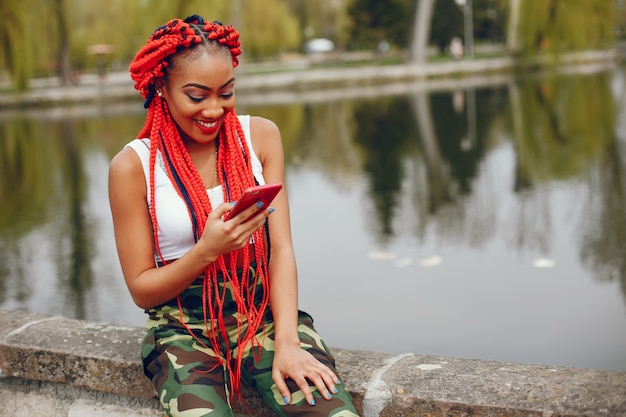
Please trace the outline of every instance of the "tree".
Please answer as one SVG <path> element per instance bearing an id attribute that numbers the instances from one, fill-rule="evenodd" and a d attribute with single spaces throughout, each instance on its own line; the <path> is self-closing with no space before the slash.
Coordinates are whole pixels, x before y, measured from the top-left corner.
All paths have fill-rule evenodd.
<path id="1" fill-rule="evenodd" d="M 348 14 L 352 21 L 350 32 L 350 48 L 355 49 L 375 49 L 379 43 L 385 41 L 400 48 L 408 47 L 413 22 L 411 17 L 414 16 L 414 0 L 355 0 L 348 8 Z M 429 3 L 434 0 L 425 0 Z"/>
<path id="2" fill-rule="evenodd" d="M 258 59 L 262 57 L 270 56 L 284 50 L 291 50 L 299 48 L 301 43 L 301 34 L 296 16 L 293 15 L 282 0 L 265 0 L 261 2 L 249 1 L 243 9 L 242 38 L 243 49 L 246 56 Z"/>
<path id="3" fill-rule="evenodd" d="M 510 53 L 515 53 L 519 51 L 519 40 L 518 40 L 520 12 L 521 6 L 521 0 L 511 0 L 509 8 L 508 26 L 507 30 L 506 43 L 507 48 Z"/>
<path id="4" fill-rule="evenodd" d="M 239 0 L 246 6 L 241 8 L 241 19 L 236 12 L 236 4 L 229 0 L 181 0 L 159 1 L 131 0 L 94 0 L 87 2 L 79 0 L 0 0 L 0 72 L 5 71 L 20 90 L 26 89 L 30 78 L 38 76 L 49 76 L 52 70 L 63 84 L 70 83 L 73 73 L 95 67 L 95 58 L 87 54 L 87 47 L 105 42 L 113 47 L 108 61 L 124 66 L 145 42 L 154 29 L 170 19 L 198 13 L 208 20 L 219 20 L 228 24 L 236 22 L 241 33 L 245 56 L 255 58 L 270 56 L 286 49 L 294 50 L 300 47 L 301 35 L 297 20 L 287 7 L 287 0 L 269 0 L 262 2 Z M 40 16 L 49 16 L 45 20 Z"/>
<path id="5" fill-rule="evenodd" d="M 29 47 L 30 41 L 27 29 L 27 14 L 28 4 L 24 2 L 4 0 L 0 3 L 0 21 L 3 23 L 0 26 L 0 43 L 2 52 L 0 55 L 0 68 L 5 67 L 13 78 L 15 86 L 19 90 L 23 90 L 27 88 L 29 79 L 33 72 L 33 56 L 32 51 Z"/>
<path id="6" fill-rule="evenodd" d="M 472 0 L 473 8 L 474 32 L 475 38 L 481 40 L 489 42 L 502 42 L 505 38 L 506 6 L 516 0 Z"/>
<path id="7" fill-rule="evenodd" d="M 303 33 L 305 40 L 311 38 L 322 37 L 330 39 L 339 45 L 345 45 L 348 37 L 347 28 L 348 15 L 347 10 L 350 0 L 318 0 L 314 1 L 306 0 L 287 0 L 287 4 L 293 15 L 297 17 L 299 28 Z"/>
<path id="8" fill-rule="evenodd" d="M 569 0 L 565 2 L 557 0 L 526 0 L 520 2 L 518 34 L 520 52 L 525 55 L 533 55 L 539 52 L 557 52 L 602 48 L 612 44 L 614 40 L 614 20 L 615 2 L 606 0 Z"/>
<path id="9" fill-rule="evenodd" d="M 70 36 L 66 13 L 66 4 L 65 0 L 54 0 L 53 5 L 53 15 L 57 25 L 59 40 L 58 45 L 57 74 L 62 85 L 66 85 L 71 83 L 71 76 L 70 45 Z"/>
<path id="10" fill-rule="evenodd" d="M 504 24 L 506 13 L 505 5 L 510 1 L 517 1 L 515 0 L 471 0 L 472 12 L 473 34 L 475 40 L 491 42 L 502 42 L 504 39 Z M 455 0 L 437 0 L 435 3 L 432 18 L 430 37 L 430 42 L 438 46 L 440 54 L 443 54 L 450 43 L 451 39 L 456 36 L 464 38 L 464 18 L 462 9 L 457 5 Z"/>
<path id="11" fill-rule="evenodd" d="M 431 18 L 434 6 L 434 0 L 418 0 L 418 6 L 416 9 L 415 13 L 413 38 L 411 44 L 411 61 L 417 63 L 421 63 L 425 62 L 431 23 Z"/>
<path id="12" fill-rule="evenodd" d="M 438 46 L 440 54 L 444 53 L 446 48 L 450 43 L 452 37 L 457 36 L 462 37 L 463 31 L 463 15 L 461 10 L 455 2 L 455 0 L 439 0 L 435 2 L 432 17 L 430 35 L 430 41 Z"/>

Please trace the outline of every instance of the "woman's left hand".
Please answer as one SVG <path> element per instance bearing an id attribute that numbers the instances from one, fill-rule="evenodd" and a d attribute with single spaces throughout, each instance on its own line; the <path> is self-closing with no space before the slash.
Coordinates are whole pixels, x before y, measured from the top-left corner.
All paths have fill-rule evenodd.
<path id="1" fill-rule="evenodd" d="M 295 345 L 294 346 L 282 347 L 276 350 L 273 363 L 272 378 L 276 385 L 286 404 L 291 403 L 291 393 L 285 381 L 288 378 L 292 379 L 297 385 L 303 393 L 308 404 L 315 405 L 315 401 L 310 387 L 308 381 L 312 382 L 323 397 L 328 400 L 332 399 L 332 393 L 338 393 L 335 385 L 339 383 L 339 379 L 332 370 L 318 360 L 308 352 Z"/>

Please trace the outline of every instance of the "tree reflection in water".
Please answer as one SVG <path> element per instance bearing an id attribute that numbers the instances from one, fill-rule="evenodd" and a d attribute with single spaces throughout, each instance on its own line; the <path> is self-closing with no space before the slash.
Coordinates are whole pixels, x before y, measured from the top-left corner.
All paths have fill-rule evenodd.
<path id="1" fill-rule="evenodd" d="M 87 319 L 87 312 L 86 299 L 93 283 L 94 275 L 91 266 L 91 260 L 93 256 L 93 246 L 92 242 L 97 236 L 88 221 L 87 204 L 88 174 L 85 170 L 85 150 L 80 148 L 82 143 L 77 132 L 79 125 L 63 119 L 58 125 L 59 131 L 60 146 L 63 157 L 67 159 L 61 164 L 62 184 L 66 187 L 63 194 L 67 199 L 64 212 L 66 233 L 61 232 L 55 237 L 59 240 L 55 245 L 59 283 L 68 298 L 67 303 L 74 308 L 74 317 L 81 319 Z"/>

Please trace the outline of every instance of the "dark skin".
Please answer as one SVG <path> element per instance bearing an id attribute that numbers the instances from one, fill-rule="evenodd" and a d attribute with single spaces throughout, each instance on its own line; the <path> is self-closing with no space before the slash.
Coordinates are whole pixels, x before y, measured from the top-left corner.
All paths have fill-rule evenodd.
<path id="1" fill-rule="evenodd" d="M 203 234 L 196 244 L 183 256 L 161 268 L 155 266 L 151 218 L 146 202 L 147 188 L 140 160 L 132 148 L 123 149 L 112 161 L 109 174 L 109 191 L 117 248 L 126 283 L 135 302 L 141 308 L 150 308 L 168 301 L 184 291 L 206 267 L 220 256 L 242 248 L 248 243 L 250 236 L 268 220 L 271 243 L 271 260 L 268 267 L 270 286 L 270 302 L 275 323 L 275 353 L 272 376 L 278 390 L 288 403 L 292 397 L 284 379 L 291 378 L 301 389 L 309 403 L 313 405 L 314 401 L 308 381 L 315 385 L 324 398 L 329 399 L 339 381 L 335 374 L 306 351 L 301 349 L 297 331 L 297 272 L 291 236 L 288 199 L 284 187 L 271 204 L 275 211 L 270 217 L 269 207 L 258 208 L 254 205 L 226 222 L 222 218 L 233 206 L 229 203 L 220 204 L 208 217 Z M 177 60 L 166 80 L 159 80 L 157 85 L 162 97 L 166 101 L 186 147 L 206 187 L 211 188 L 215 183 L 215 141 L 225 115 L 235 108 L 234 71 L 231 56 L 201 49 L 193 60 Z M 280 133 L 276 125 L 267 119 L 252 117 L 250 126 L 253 147 L 263 167 L 263 174 L 267 183 L 285 183 L 284 158 Z M 259 210 L 263 212 L 251 220 L 244 221 Z"/>

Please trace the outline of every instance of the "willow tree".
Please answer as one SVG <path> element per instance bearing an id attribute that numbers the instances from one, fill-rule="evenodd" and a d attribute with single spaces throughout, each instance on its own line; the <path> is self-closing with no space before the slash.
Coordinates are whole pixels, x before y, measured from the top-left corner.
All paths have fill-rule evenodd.
<path id="1" fill-rule="evenodd" d="M 349 39 L 349 29 L 350 19 L 348 15 L 348 7 L 354 0 L 318 0 L 314 1 L 306 0 L 287 0 L 286 3 L 293 14 L 297 17 L 300 29 L 306 39 L 322 37 L 333 40 L 339 48 L 344 49 Z"/>
<path id="2" fill-rule="evenodd" d="M 14 83 L 18 90 L 23 90 L 27 88 L 29 79 L 33 72 L 33 55 L 30 46 L 32 40 L 29 35 L 29 33 L 26 29 L 28 24 L 28 16 L 26 12 L 28 8 L 26 2 L 10 0 L 4 0 L 0 2 L 0 20 L 2 23 L 0 26 L 0 68 L 6 68 Z"/>
<path id="3" fill-rule="evenodd" d="M 57 75 L 62 85 L 66 85 L 71 83 L 72 70 L 71 66 L 70 43 L 70 36 L 68 18 L 66 11 L 66 0 L 54 0 L 52 7 L 54 19 L 56 23 L 58 36 L 57 53 Z"/>
<path id="4" fill-rule="evenodd" d="M 242 21 L 240 29 L 242 40 L 244 59 L 267 57 L 284 50 L 293 50 L 299 48 L 301 41 L 301 35 L 297 17 L 293 14 L 282 0 L 265 0 L 261 2 L 253 1 L 246 2 L 243 10 Z"/>
<path id="5" fill-rule="evenodd" d="M 516 8 L 510 12 L 519 17 L 515 19 L 517 29 L 517 33 L 508 36 L 516 36 L 516 48 L 519 53 L 527 56 L 542 52 L 556 53 L 560 52 L 604 48 L 612 44 L 614 37 L 614 22 L 615 2 L 608 0 L 516 0 L 511 4 Z"/>
<path id="6" fill-rule="evenodd" d="M 24 90 L 28 88 L 29 81 L 32 77 L 46 75 L 51 68 L 55 67 L 64 80 L 68 80 L 70 75 L 69 64 L 69 46 L 68 29 L 65 11 L 65 0 L 56 0 L 52 2 L 44 0 L 1 0 L 0 5 L 0 62 L 0 69 L 5 69 L 18 90 Z M 50 16 L 50 19 L 42 19 L 42 16 Z"/>
<path id="7" fill-rule="evenodd" d="M 68 15 L 72 24 L 71 36 L 72 64 L 78 69 L 93 69 L 97 62 L 96 57 L 87 53 L 90 46 L 97 44 L 105 44 L 110 45 L 110 54 L 106 56 L 106 61 L 121 63 L 130 61 L 156 28 L 173 18 L 183 18 L 191 14 L 200 14 L 208 20 L 222 20 L 229 22 L 229 6 L 227 0 L 206 2 L 202 0 L 178 0 L 147 2 L 136 0 L 95 0 L 88 2 L 81 0 L 67 0 L 69 7 Z"/>

